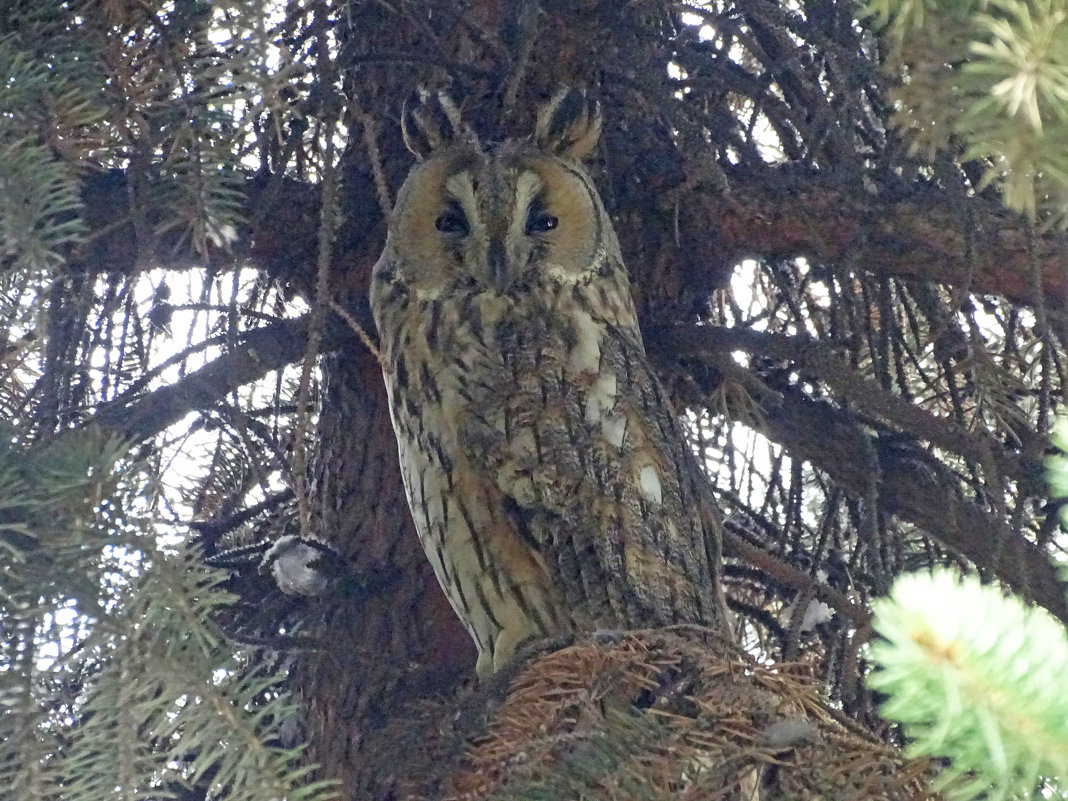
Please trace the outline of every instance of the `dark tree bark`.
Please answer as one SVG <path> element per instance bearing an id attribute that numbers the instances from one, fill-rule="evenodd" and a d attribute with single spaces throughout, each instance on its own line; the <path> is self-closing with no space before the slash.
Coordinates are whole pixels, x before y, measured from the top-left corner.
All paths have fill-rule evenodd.
<path id="1" fill-rule="evenodd" d="M 356 576 L 384 579 L 372 597 L 334 598 L 320 634 L 324 648 L 301 662 L 298 681 L 305 694 L 305 710 L 317 760 L 325 775 L 341 779 L 350 798 L 387 798 L 409 755 L 383 745 L 384 726 L 416 700 L 449 695 L 474 674 L 474 647 L 449 606 L 418 543 L 399 476 L 396 445 L 377 362 L 365 348 L 336 354 L 325 361 L 328 382 L 320 414 L 316 501 L 320 510 L 323 536 L 336 545 Z"/>

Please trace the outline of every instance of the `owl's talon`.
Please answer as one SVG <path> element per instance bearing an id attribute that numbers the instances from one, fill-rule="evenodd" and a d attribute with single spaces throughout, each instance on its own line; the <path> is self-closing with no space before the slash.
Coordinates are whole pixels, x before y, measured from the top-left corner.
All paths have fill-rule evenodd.
<path id="1" fill-rule="evenodd" d="M 617 644 L 623 640 L 625 632 L 621 629 L 612 629 L 600 628 L 592 632 L 591 639 L 598 644 L 607 645 Z"/>
<path id="2" fill-rule="evenodd" d="M 480 683 L 489 698 L 504 698 L 512 682 L 531 662 L 539 658 L 574 644 L 576 637 L 571 631 L 547 637 L 533 635 L 522 640 L 514 650 L 510 658 L 491 675 L 483 677 Z"/>
<path id="3" fill-rule="evenodd" d="M 575 634 L 571 632 L 565 632 L 560 634 L 544 637 L 530 637 L 519 644 L 511 661 L 523 666 L 535 659 L 573 645 L 576 640 Z"/>

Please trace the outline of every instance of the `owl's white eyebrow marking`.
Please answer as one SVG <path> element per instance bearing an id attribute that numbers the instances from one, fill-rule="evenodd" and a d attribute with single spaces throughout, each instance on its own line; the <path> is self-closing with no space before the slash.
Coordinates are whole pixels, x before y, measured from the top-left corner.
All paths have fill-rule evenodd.
<path id="1" fill-rule="evenodd" d="M 462 171 L 449 176 L 445 182 L 445 189 L 447 193 L 460 203 L 461 207 L 467 216 L 469 222 L 473 223 L 478 218 L 477 211 L 477 203 L 471 173 L 467 171 Z"/>
<path id="2" fill-rule="evenodd" d="M 533 201 L 543 189 L 543 181 L 537 174 L 531 171 L 524 171 L 518 177 L 516 183 L 514 211 L 512 217 L 512 228 L 521 231 L 525 231 L 529 207 Z"/>

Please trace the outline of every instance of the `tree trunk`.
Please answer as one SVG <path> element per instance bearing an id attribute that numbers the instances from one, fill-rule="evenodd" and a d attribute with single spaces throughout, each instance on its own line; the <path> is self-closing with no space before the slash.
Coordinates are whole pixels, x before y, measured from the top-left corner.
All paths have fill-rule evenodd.
<path id="1" fill-rule="evenodd" d="M 415 535 L 399 474 L 396 445 L 377 360 L 364 349 L 330 357 L 323 366 L 325 390 L 320 417 L 316 499 L 322 514 L 322 535 L 339 551 L 366 592 L 330 599 L 320 633 L 322 649 L 301 655 L 299 673 L 312 747 L 310 757 L 321 764 L 324 776 L 341 779 L 346 799 L 384 799 L 393 797 L 392 786 L 409 760 L 402 741 L 395 748 L 383 741 L 385 725 L 417 701 L 449 695 L 474 675 L 474 649 L 469 637 L 450 608 Z"/>

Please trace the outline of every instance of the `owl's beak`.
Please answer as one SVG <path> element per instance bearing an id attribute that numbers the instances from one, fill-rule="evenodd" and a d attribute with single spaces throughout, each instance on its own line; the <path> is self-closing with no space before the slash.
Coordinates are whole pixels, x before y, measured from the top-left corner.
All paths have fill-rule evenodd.
<path id="1" fill-rule="evenodd" d="M 493 283 L 497 290 L 503 293 L 511 282 L 511 278 L 506 250 L 503 243 L 492 239 L 489 246 L 488 259 Z"/>

